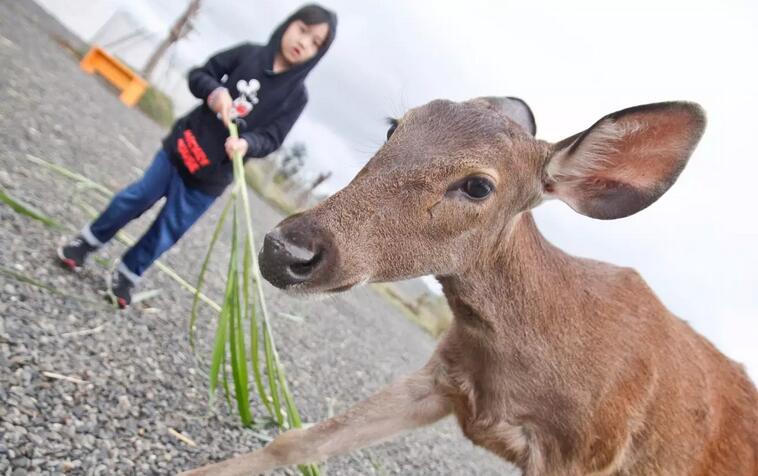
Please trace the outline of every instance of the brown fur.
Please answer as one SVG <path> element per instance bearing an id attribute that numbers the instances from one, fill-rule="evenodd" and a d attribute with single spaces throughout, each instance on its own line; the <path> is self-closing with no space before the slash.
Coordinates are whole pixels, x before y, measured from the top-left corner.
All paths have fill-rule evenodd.
<path id="1" fill-rule="evenodd" d="M 551 195 L 563 199 L 580 212 L 600 218 L 613 218 L 633 213 L 655 201 L 676 179 L 703 131 L 704 119 L 699 107 L 685 103 L 668 103 L 631 109 L 607 116 L 587 131 L 555 145 L 533 139 L 526 131 L 535 129 L 480 99 L 461 104 L 438 100 L 406 114 L 389 141 L 346 188 L 315 209 L 284 222 L 276 229 L 277 239 L 312 234 L 327 257 L 308 280 L 290 287 L 303 293 L 339 290 L 364 281 L 391 280 L 436 273 L 456 318 L 425 368 L 395 383 L 343 414 L 306 430 L 285 433 L 262 451 L 188 473 L 229 475 L 263 471 L 277 466 L 314 461 L 372 443 L 454 413 L 466 437 L 520 467 L 526 475 L 758 475 L 758 396 L 744 369 L 724 356 L 685 322 L 672 315 L 634 270 L 568 255 L 550 244 L 538 232 L 529 210 Z M 454 187 L 471 175 L 486 175 L 495 183 L 495 192 L 486 200 L 471 202 Z M 593 150 L 581 152 L 588 142 Z"/>

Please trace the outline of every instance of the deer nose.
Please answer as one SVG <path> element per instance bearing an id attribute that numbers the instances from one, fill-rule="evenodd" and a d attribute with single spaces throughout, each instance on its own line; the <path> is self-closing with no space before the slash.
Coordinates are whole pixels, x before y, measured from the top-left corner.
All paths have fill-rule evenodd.
<path id="1" fill-rule="evenodd" d="M 327 247 L 320 233 L 295 230 L 287 232 L 278 227 L 265 236 L 263 247 L 259 256 L 260 269 L 263 277 L 276 287 L 285 288 L 310 281 L 324 265 Z"/>

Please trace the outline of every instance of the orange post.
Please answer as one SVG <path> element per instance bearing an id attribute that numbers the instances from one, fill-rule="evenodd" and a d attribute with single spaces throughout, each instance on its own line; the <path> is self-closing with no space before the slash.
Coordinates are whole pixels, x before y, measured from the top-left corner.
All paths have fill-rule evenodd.
<path id="1" fill-rule="evenodd" d="M 127 66 L 98 46 L 93 46 L 80 62 L 81 69 L 91 74 L 99 73 L 108 81 L 121 91 L 120 100 L 125 104 L 130 107 L 134 106 L 140 99 L 147 89 L 148 85 L 147 81 L 145 80 Z"/>

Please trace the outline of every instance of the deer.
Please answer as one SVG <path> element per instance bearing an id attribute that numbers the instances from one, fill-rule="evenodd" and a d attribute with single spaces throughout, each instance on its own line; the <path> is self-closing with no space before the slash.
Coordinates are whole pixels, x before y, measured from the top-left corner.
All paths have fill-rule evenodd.
<path id="1" fill-rule="evenodd" d="M 693 102 L 675 101 L 641 105 L 608 114 L 583 131 L 554 144 L 535 138 L 536 122 L 527 103 L 514 97 L 482 97 L 461 102 L 434 100 L 393 121 L 384 144 L 346 187 L 308 211 L 286 218 L 266 235 L 259 257 L 262 276 L 275 286 L 296 295 L 339 293 L 362 283 L 394 281 L 431 274 L 437 278 L 455 318 L 425 365 L 336 416 L 307 428 L 285 431 L 260 450 L 184 473 L 192 476 L 258 474 L 281 466 L 322 461 L 332 455 L 352 451 L 454 415 L 465 437 L 516 466 L 525 475 L 758 475 L 758 394 L 745 369 L 725 356 L 686 322 L 672 314 L 635 270 L 568 254 L 547 241 L 536 226 L 531 210 L 547 200 L 559 199 L 581 215 L 603 220 L 619 219 L 641 211 L 661 197 L 677 179 L 705 131 L 705 111 Z"/>

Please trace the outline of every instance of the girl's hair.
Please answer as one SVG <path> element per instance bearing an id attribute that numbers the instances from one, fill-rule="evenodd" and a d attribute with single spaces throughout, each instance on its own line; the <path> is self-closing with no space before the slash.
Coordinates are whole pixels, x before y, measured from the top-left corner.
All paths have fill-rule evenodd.
<path id="1" fill-rule="evenodd" d="M 323 23 L 327 23 L 329 26 L 329 31 L 326 39 L 325 44 L 329 44 L 333 38 L 334 34 L 336 19 L 336 15 L 332 12 L 321 6 L 316 4 L 309 4 L 302 7 L 292 14 L 288 23 L 297 20 L 303 21 L 307 25 L 313 25 Z"/>

